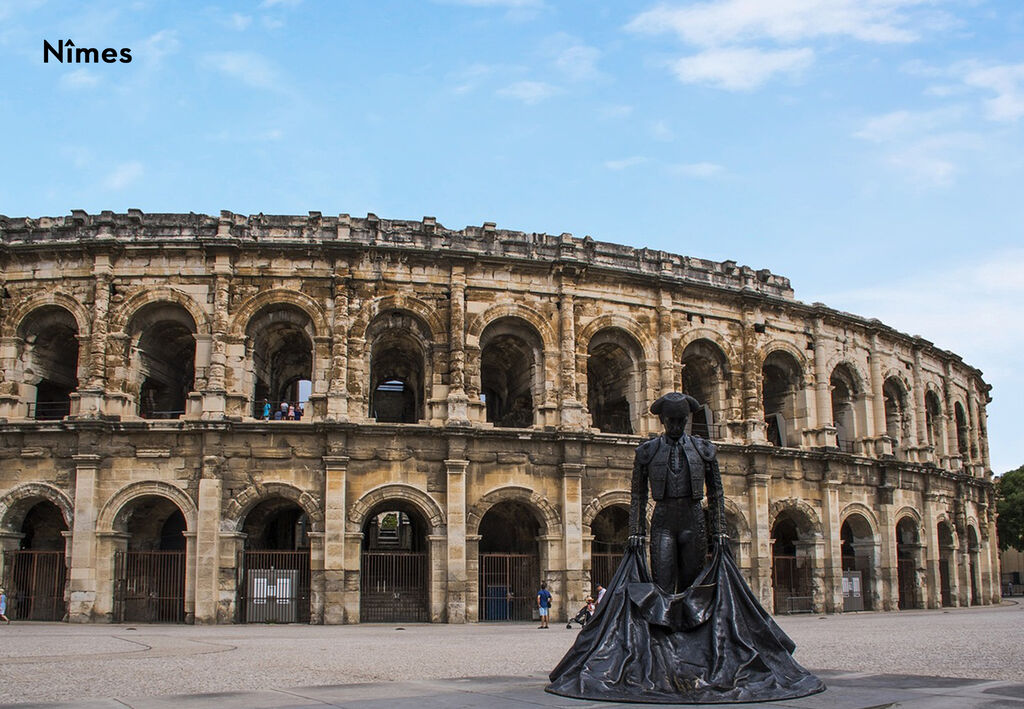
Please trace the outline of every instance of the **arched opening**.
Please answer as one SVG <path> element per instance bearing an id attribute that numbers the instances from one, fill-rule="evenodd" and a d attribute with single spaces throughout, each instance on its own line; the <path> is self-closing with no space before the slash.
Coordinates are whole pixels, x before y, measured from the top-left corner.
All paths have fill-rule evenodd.
<path id="1" fill-rule="evenodd" d="M 639 412 L 639 392 L 641 388 L 640 375 L 641 360 L 638 347 L 628 334 L 616 328 L 609 328 L 597 333 L 591 340 L 588 347 L 587 374 L 588 392 L 587 404 L 591 415 L 592 425 L 604 433 L 631 434 L 637 429 L 635 418 Z"/>
<path id="2" fill-rule="evenodd" d="M 692 413 L 689 423 L 691 435 L 712 439 L 720 439 L 721 435 L 715 421 L 722 418 L 727 406 L 728 396 L 727 392 L 728 372 L 727 360 L 719 347 L 709 340 L 701 339 L 688 344 L 682 355 L 682 391 L 692 396 L 701 404 L 701 409 Z"/>
<path id="3" fill-rule="evenodd" d="M 33 498 L 19 502 L 18 509 L 28 508 L 18 529 L 21 535 L 19 550 L 4 551 L 3 577 L 8 600 L 7 617 L 17 620 L 61 621 L 67 613 L 65 594 L 67 568 L 66 563 L 65 534 L 68 530 L 63 514 L 53 502 L 43 499 Z"/>
<path id="4" fill-rule="evenodd" d="M 795 512 L 787 510 L 779 514 L 772 528 L 772 573 L 775 613 L 811 612 L 813 608 L 813 576 L 814 570 L 813 541 L 805 520 Z"/>
<path id="5" fill-rule="evenodd" d="M 793 356 L 786 352 L 779 350 L 769 353 L 762 366 L 762 403 L 767 427 L 766 436 L 769 444 L 784 447 L 799 445 L 799 433 L 796 429 L 797 409 L 797 397 L 802 385 L 802 377 L 800 365 Z"/>
<path id="6" fill-rule="evenodd" d="M 840 529 L 843 578 L 842 582 L 844 605 L 844 611 L 873 610 L 874 604 L 871 590 L 874 584 L 875 562 L 875 542 L 870 524 L 865 517 L 859 514 L 851 514 L 844 521 Z"/>
<path id="7" fill-rule="evenodd" d="M 428 622 L 430 617 L 428 525 L 416 507 L 402 500 L 389 500 L 376 506 L 367 517 L 363 527 L 360 586 L 360 622 Z"/>
<path id="8" fill-rule="evenodd" d="M 313 344 L 314 332 L 311 319 L 303 310 L 288 304 L 275 304 L 262 309 L 250 322 L 246 330 L 248 341 L 251 345 L 254 381 L 253 398 L 253 417 L 260 418 L 268 417 L 275 420 L 296 419 L 301 418 L 305 403 L 303 395 L 308 399 L 310 386 L 313 376 Z"/>
<path id="9" fill-rule="evenodd" d="M 115 552 L 114 618 L 121 622 L 184 622 L 186 521 L 182 512 L 170 499 L 157 495 L 146 495 L 132 499 L 116 515 L 115 530 L 125 532 L 124 548 Z"/>
<path id="10" fill-rule="evenodd" d="M 926 431 L 928 439 L 928 443 L 933 449 L 936 455 L 940 455 L 944 453 L 945 449 L 942 431 L 942 407 L 938 395 L 933 391 L 928 391 L 925 396 Z"/>
<path id="11" fill-rule="evenodd" d="M 856 380 L 849 368 L 845 365 L 839 365 L 834 369 L 830 378 L 832 418 L 836 430 L 837 446 L 842 450 L 854 453 L 854 442 L 857 432 L 855 409 L 855 399 L 859 393 Z"/>
<path id="12" fill-rule="evenodd" d="M 382 423 L 415 423 L 424 417 L 425 386 L 426 382 L 425 366 L 426 356 L 424 328 L 416 318 L 406 313 L 395 311 L 377 318 L 368 330 L 368 338 L 371 342 L 369 416 Z"/>
<path id="13" fill-rule="evenodd" d="M 134 390 L 137 395 L 137 409 L 141 418 L 171 419 L 178 418 L 185 413 L 188 396 L 194 387 L 195 339 L 196 327 L 193 318 L 182 306 L 170 303 L 153 303 L 143 308 L 133 317 L 128 329 L 130 340 L 133 344 L 130 356 Z"/>
<path id="14" fill-rule="evenodd" d="M 533 426 L 535 401 L 540 398 L 540 383 L 538 379 L 538 364 L 542 356 L 542 348 L 540 338 L 529 324 L 517 318 L 500 318 L 486 327 L 480 337 L 481 349 L 480 367 L 481 397 L 485 405 L 487 421 L 501 427 L 528 427 Z"/>
<path id="15" fill-rule="evenodd" d="M 952 529 L 946 521 L 940 521 L 937 526 L 937 532 L 939 551 L 939 568 L 941 601 L 942 607 L 951 607 L 955 605 L 953 584 L 954 574 L 956 569 L 955 558 L 955 544 Z"/>
<path id="16" fill-rule="evenodd" d="M 973 526 L 968 526 L 967 531 L 968 553 L 968 585 L 970 592 L 969 605 L 982 605 L 982 597 L 980 591 L 980 553 L 981 549 L 978 534 Z"/>
<path id="17" fill-rule="evenodd" d="M 79 350 L 77 322 L 71 313 L 59 306 L 45 306 L 32 312 L 19 328 L 20 350 L 19 358 L 23 373 L 23 396 L 29 401 L 29 417 L 38 420 L 58 420 L 70 414 L 72 393 L 78 388 L 78 370 Z"/>
<path id="18" fill-rule="evenodd" d="M 917 523 L 911 518 L 905 516 L 899 520 L 896 526 L 899 598 L 898 605 L 899 609 L 908 609 L 921 607 L 917 576 L 918 562 L 921 546 L 919 538 Z"/>
<path id="19" fill-rule="evenodd" d="M 481 519 L 479 531 L 479 620 L 484 621 L 523 621 L 532 619 L 536 601 L 536 594 L 541 578 L 539 546 L 540 525 L 532 510 L 521 501 L 505 501 L 493 505 Z"/>
<path id="20" fill-rule="evenodd" d="M 241 565 L 244 577 L 239 593 L 240 622 L 255 623 L 308 623 L 310 618 L 310 591 L 311 583 L 310 560 L 310 518 L 297 503 L 287 498 L 277 496 L 263 500 L 249 511 L 241 528 L 245 536 L 243 557 Z"/>
<path id="21" fill-rule="evenodd" d="M 954 416 L 956 428 L 957 445 L 959 455 L 966 460 L 969 456 L 968 433 L 968 426 L 964 408 L 960 402 L 956 402 L 954 406 Z"/>
<path id="22" fill-rule="evenodd" d="M 591 544 L 591 579 L 592 585 L 598 584 L 607 587 L 622 558 L 629 533 L 629 512 L 627 507 L 619 505 L 612 505 L 601 510 L 590 524 L 593 537 Z"/>
<path id="23" fill-rule="evenodd" d="M 903 449 L 910 441 L 911 422 L 909 413 L 907 393 L 901 381 L 895 377 L 890 377 L 883 383 L 883 400 L 887 435 L 893 440 L 893 451 L 897 458 L 903 459 Z"/>

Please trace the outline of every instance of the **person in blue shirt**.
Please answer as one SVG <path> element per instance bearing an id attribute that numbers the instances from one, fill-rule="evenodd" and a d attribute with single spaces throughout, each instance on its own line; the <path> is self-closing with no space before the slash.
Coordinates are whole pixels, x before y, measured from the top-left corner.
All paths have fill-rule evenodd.
<path id="1" fill-rule="evenodd" d="M 552 604 L 552 594 L 546 588 L 546 582 L 541 582 L 539 591 L 537 597 L 537 601 L 541 625 L 538 627 L 541 629 L 547 629 L 549 612 Z"/>
<path id="2" fill-rule="evenodd" d="M 7 618 L 6 613 L 7 597 L 5 589 L 0 588 L 0 620 L 2 620 L 8 624 L 10 624 L 10 620 Z"/>

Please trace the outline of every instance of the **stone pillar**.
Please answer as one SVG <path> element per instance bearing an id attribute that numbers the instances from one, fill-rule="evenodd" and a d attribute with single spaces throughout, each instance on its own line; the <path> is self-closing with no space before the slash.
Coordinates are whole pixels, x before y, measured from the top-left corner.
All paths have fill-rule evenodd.
<path id="1" fill-rule="evenodd" d="M 922 373 L 922 356 L 920 348 L 916 347 L 913 350 L 912 384 L 913 388 L 912 396 L 916 422 L 916 446 L 920 448 L 928 445 L 928 438 L 926 404 L 926 388 L 924 384 Z"/>
<path id="2" fill-rule="evenodd" d="M 185 550 L 184 609 L 184 623 L 189 624 L 195 624 L 197 562 L 196 564 L 196 533 L 185 531 L 181 533 L 186 541 Z M 214 577 L 217 569 L 214 568 Z"/>
<path id="3" fill-rule="evenodd" d="M 2 337 L 0 341 L 0 419 L 21 418 L 27 416 L 27 409 L 22 400 L 20 388 L 20 382 L 22 374 L 17 366 L 18 352 L 23 343 L 18 337 Z"/>
<path id="4" fill-rule="evenodd" d="M 334 285 L 331 360 L 327 398 L 327 408 L 326 419 L 332 421 L 346 421 L 348 417 L 347 369 L 348 365 L 348 334 L 349 324 L 348 309 L 349 305 L 347 285 L 345 281 L 337 281 Z"/>
<path id="5" fill-rule="evenodd" d="M 72 456 L 76 466 L 73 528 L 70 576 L 69 622 L 88 622 L 92 620 L 97 599 L 96 523 L 99 507 L 97 496 L 97 479 L 102 457 L 94 454 L 79 454 Z"/>
<path id="6" fill-rule="evenodd" d="M 829 447 L 835 447 L 837 443 L 835 432 L 835 423 L 832 419 L 832 409 L 830 379 L 827 369 L 827 360 L 828 354 L 825 347 L 824 324 L 820 318 L 814 321 L 814 379 L 816 419 L 816 427 L 825 431 L 821 441 L 822 445 Z"/>
<path id="7" fill-rule="evenodd" d="M 195 533 L 195 555 L 188 554 L 186 560 L 194 565 L 195 623 L 200 624 L 214 624 L 218 622 L 217 614 L 220 601 L 220 529 L 222 505 L 222 480 L 215 477 L 204 477 L 199 480 L 197 521 Z M 215 459 L 208 464 L 204 460 L 204 467 L 217 467 Z"/>
<path id="8" fill-rule="evenodd" d="M 657 397 L 674 390 L 674 374 L 676 367 L 673 359 L 672 336 L 672 301 L 671 296 L 668 292 L 663 290 L 660 294 L 660 303 L 657 309 L 658 337 L 658 347 L 660 371 L 660 391 L 654 393 Z M 700 402 L 704 404 L 709 402 Z"/>
<path id="9" fill-rule="evenodd" d="M 894 513 L 893 494 L 893 487 L 889 484 L 884 484 L 878 487 L 878 504 L 880 547 L 880 564 L 878 569 L 882 587 L 881 610 L 896 610 L 899 606 L 899 592 L 897 550 Z"/>
<path id="10" fill-rule="evenodd" d="M 823 503 L 823 530 L 824 556 L 824 603 L 826 612 L 842 612 L 844 608 L 844 600 L 842 590 L 842 547 L 839 502 L 839 491 L 842 481 L 830 471 L 826 469 L 822 483 Z"/>
<path id="11" fill-rule="evenodd" d="M 588 594 L 588 590 L 584 572 L 584 560 L 582 510 L 582 477 L 585 469 L 584 465 L 572 463 L 562 463 L 559 468 L 562 475 L 562 503 L 565 567 L 565 584 L 563 590 L 563 610 L 580 608 Z"/>
<path id="12" fill-rule="evenodd" d="M 923 595 L 923 599 L 927 608 L 941 608 L 942 604 L 941 591 L 941 580 L 939 568 L 940 558 L 937 524 L 938 508 L 941 499 L 937 493 L 929 491 L 923 495 L 922 523 L 924 528 L 925 575 L 925 587 Z"/>
<path id="13" fill-rule="evenodd" d="M 325 613 L 325 568 L 324 532 L 307 532 L 310 542 L 310 565 L 311 577 L 310 600 L 310 624 L 324 625 Z"/>
<path id="14" fill-rule="evenodd" d="M 87 375 L 84 380 L 80 380 L 78 389 L 77 416 L 85 418 L 96 418 L 105 412 L 104 396 L 106 388 L 106 351 L 109 317 L 110 289 L 113 277 L 113 270 L 109 254 L 97 253 L 94 257 L 94 282 L 91 329 L 87 353 Z"/>
<path id="15" fill-rule="evenodd" d="M 202 415 L 203 419 L 221 419 L 226 415 L 227 381 L 228 377 L 227 360 L 230 296 L 230 283 L 233 271 L 229 255 L 225 253 L 214 254 L 214 262 L 212 266 L 213 280 L 212 284 L 213 294 L 212 337 L 209 370 L 206 389 L 203 393 Z M 225 228 L 223 215 L 218 234 Z"/>
<path id="16" fill-rule="evenodd" d="M 345 535 L 344 562 L 344 580 L 343 602 L 345 623 L 353 624 L 361 622 L 360 580 L 361 556 L 363 533 L 357 530 L 346 529 Z"/>
<path id="17" fill-rule="evenodd" d="M 575 429 L 588 426 L 583 419 L 583 408 L 577 398 L 576 389 L 576 370 L 575 302 L 571 289 L 567 283 L 567 277 L 563 273 L 559 305 L 560 309 L 560 354 L 559 363 L 561 427 Z"/>
<path id="18" fill-rule="evenodd" d="M 772 545 L 770 525 L 769 498 L 769 486 L 771 475 L 751 468 L 747 475 L 748 516 L 750 520 L 752 554 L 752 575 L 755 581 L 752 589 L 763 606 L 770 611 L 773 607 L 772 566 Z"/>
<path id="19" fill-rule="evenodd" d="M 881 355 L 878 334 L 872 331 L 870 338 L 870 348 L 871 346 L 869 365 L 870 370 L 872 405 L 873 427 L 867 427 L 865 432 L 867 436 L 876 437 L 884 436 L 888 434 L 884 403 L 884 384 L 881 369 Z"/>
<path id="20" fill-rule="evenodd" d="M 982 467 L 983 465 L 984 475 L 990 477 L 991 464 L 990 459 L 988 442 L 986 437 L 988 429 L 987 420 L 987 410 L 984 402 L 979 404 L 979 428 L 980 426 L 979 441 Z"/>
<path id="21" fill-rule="evenodd" d="M 742 337 L 741 362 L 743 443 L 766 445 L 766 434 L 767 426 L 764 420 L 763 402 L 761 398 L 762 377 L 761 366 L 757 352 L 757 337 L 754 326 L 760 315 L 755 302 L 745 300 L 742 305 L 741 317 Z"/>
<path id="22" fill-rule="evenodd" d="M 443 622 L 447 614 L 447 581 L 446 558 L 447 536 L 438 534 L 429 534 L 427 538 L 429 549 L 430 570 L 429 577 L 429 612 L 430 622 L 437 623 Z"/>
<path id="23" fill-rule="evenodd" d="M 240 532 L 229 532 L 221 530 L 218 535 L 219 541 L 219 559 L 217 564 L 219 575 L 218 583 L 219 601 L 217 609 L 217 623 L 229 623 L 238 622 L 241 618 L 241 610 L 237 606 L 238 584 L 243 582 L 240 566 L 240 558 L 244 551 L 244 546 L 247 535 Z"/>
<path id="24" fill-rule="evenodd" d="M 469 461 L 460 459 L 446 459 L 445 463 L 447 474 L 447 622 L 460 624 L 467 622 L 467 609 L 469 590 L 469 583 L 467 559 L 466 509 L 466 474 Z"/>
<path id="25" fill-rule="evenodd" d="M 968 387 L 968 414 L 969 418 L 968 425 L 968 455 L 969 471 L 972 475 L 983 477 L 983 471 L 977 469 L 977 464 L 980 460 L 981 447 L 980 442 L 979 409 L 978 398 L 974 387 Z"/>
<path id="26" fill-rule="evenodd" d="M 468 399 L 465 386 L 465 374 L 466 354 L 465 350 L 466 306 L 465 300 L 466 286 L 463 266 L 452 265 L 450 279 L 449 363 L 450 385 L 448 394 L 447 417 L 449 424 L 468 425 Z M 542 402 L 535 400 L 535 408 Z"/>
<path id="27" fill-rule="evenodd" d="M 467 579 L 468 587 L 466 606 L 466 622 L 478 622 L 479 618 L 479 601 L 480 597 L 479 578 L 479 542 L 482 537 L 478 534 L 466 534 Z"/>
<path id="28" fill-rule="evenodd" d="M 325 468 L 323 558 L 324 579 L 323 620 L 324 624 L 341 624 L 346 622 L 345 611 L 345 587 L 347 466 L 350 458 L 344 456 L 324 456 L 323 460 Z"/>

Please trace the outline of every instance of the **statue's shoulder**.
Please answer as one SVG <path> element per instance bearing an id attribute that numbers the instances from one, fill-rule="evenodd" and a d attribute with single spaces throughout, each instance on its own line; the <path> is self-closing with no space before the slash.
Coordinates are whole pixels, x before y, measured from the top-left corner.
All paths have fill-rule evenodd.
<path id="1" fill-rule="evenodd" d="M 643 464 L 648 463 L 654 456 L 660 445 L 661 437 L 654 437 L 640 444 L 636 449 L 636 460 Z"/>
<path id="2" fill-rule="evenodd" d="M 701 458 L 709 462 L 715 458 L 717 452 L 717 448 L 711 441 L 699 437 L 691 436 L 690 439 Z"/>

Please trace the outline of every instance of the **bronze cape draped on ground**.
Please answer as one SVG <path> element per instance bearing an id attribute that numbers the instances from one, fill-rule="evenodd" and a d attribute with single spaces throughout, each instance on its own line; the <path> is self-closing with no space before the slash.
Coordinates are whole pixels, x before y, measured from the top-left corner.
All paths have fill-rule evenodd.
<path id="1" fill-rule="evenodd" d="M 763 609 L 743 579 L 728 550 L 718 545 L 710 562 L 685 592 L 671 596 L 652 582 L 644 551 L 628 548 L 592 620 L 580 632 L 574 644 L 549 676 L 548 692 L 569 697 L 597 700 L 656 703 L 719 703 L 765 701 L 795 698 L 823 691 L 826 686 L 791 657 L 796 645 Z"/>

